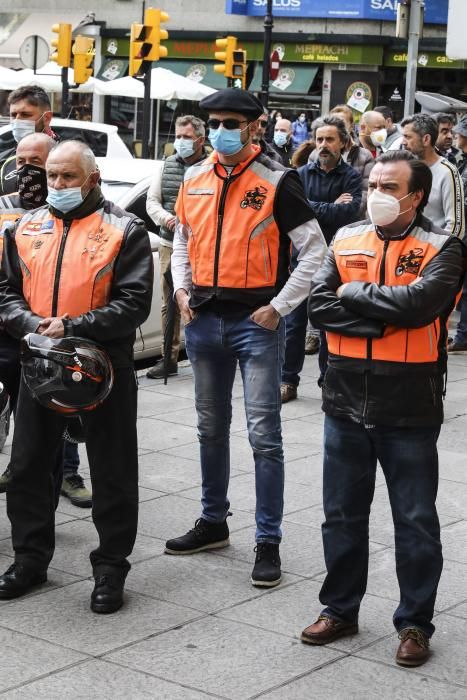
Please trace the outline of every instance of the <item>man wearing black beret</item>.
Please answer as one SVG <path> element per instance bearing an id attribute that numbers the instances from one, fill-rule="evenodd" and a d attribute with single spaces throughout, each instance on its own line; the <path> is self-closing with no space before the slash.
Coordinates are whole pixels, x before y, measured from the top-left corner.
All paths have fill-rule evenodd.
<path id="1" fill-rule="evenodd" d="M 186 171 L 176 206 L 177 220 L 172 261 L 174 289 L 185 327 L 186 348 L 194 373 L 202 479 L 202 512 L 194 528 L 184 535 L 166 542 L 167 554 L 188 554 L 227 546 L 229 542 L 228 514 L 229 452 L 232 388 L 238 363 L 242 375 L 249 441 L 254 455 L 256 490 L 256 559 L 251 578 L 253 585 L 270 587 L 279 584 L 281 579 L 279 548 L 283 507 L 284 466 L 280 414 L 280 386 L 284 349 L 284 317 L 308 296 L 312 276 L 321 264 L 326 248 L 324 238 L 305 197 L 297 173 L 267 158 L 253 141 L 263 109 L 258 99 L 244 90 L 226 89 L 212 94 L 199 103 L 209 114 L 209 138 L 214 150 L 209 158 Z M 292 244 L 299 250 L 298 265 L 289 277 L 289 253 Z"/>

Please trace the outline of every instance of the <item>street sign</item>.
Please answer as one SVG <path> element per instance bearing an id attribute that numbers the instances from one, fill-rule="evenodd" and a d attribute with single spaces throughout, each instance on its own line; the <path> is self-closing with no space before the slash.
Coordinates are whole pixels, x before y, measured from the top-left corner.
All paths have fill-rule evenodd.
<path id="1" fill-rule="evenodd" d="M 35 71 L 45 65 L 49 61 L 50 51 L 49 45 L 45 39 L 38 35 L 32 35 L 26 38 L 25 38 L 19 50 L 20 59 L 24 66 Z"/>
<path id="2" fill-rule="evenodd" d="M 280 68 L 280 58 L 278 50 L 274 50 L 271 55 L 270 60 L 270 80 L 276 80 L 278 76 Z"/>

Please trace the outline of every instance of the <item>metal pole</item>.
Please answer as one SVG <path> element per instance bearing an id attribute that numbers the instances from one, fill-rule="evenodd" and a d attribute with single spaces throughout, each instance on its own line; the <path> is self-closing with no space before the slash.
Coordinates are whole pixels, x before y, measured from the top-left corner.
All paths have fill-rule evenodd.
<path id="1" fill-rule="evenodd" d="M 142 126 L 142 158 L 150 158 L 150 134 L 151 112 L 151 84 L 152 62 L 150 62 L 144 77 L 144 94 L 143 103 Z"/>
<path id="2" fill-rule="evenodd" d="M 156 160 L 158 159 L 159 141 L 160 117 L 160 102 L 159 98 L 156 102 L 156 121 L 155 136 L 154 159 Z"/>
<path id="3" fill-rule="evenodd" d="M 272 38 L 273 20 L 273 0 L 267 0 L 266 12 L 264 22 L 264 40 L 263 61 L 262 72 L 261 101 L 264 107 L 267 108 L 269 95 L 270 67 L 270 59 Z"/>
<path id="4" fill-rule="evenodd" d="M 404 118 L 414 113 L 415 97 L 417 74 L 419 42 L 423 21 L 424 0 L 411 0 L 410 8 L 407 65 L 406 84 L 404 106 Z"/>
<path id="5" fill-rule="evenodd" d="M 33 60 L 33 70 L 34 74 L 36 73 L 37 69 L 37 54 L 38 40 L 38 36 L 34 34 L 34 41 Z"/>
<path id="6" fill-rule="evenodd" d="M 62 89 L 62 93 L 61 118 L 67 118 L 68 114 L 69 89 L 68 80 L 68 67 L 62 67 L 61 75 Z"/>

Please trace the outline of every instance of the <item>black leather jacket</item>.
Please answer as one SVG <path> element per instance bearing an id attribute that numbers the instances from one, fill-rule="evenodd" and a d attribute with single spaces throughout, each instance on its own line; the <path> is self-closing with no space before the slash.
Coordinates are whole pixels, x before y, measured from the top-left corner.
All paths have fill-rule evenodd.
<path id="1" fill-rule="evenodd" d="M 87 338 L 96 342 L 108 351 L 114 368 L 133 366 L 133 346 L 137 329 L 146 319 L 150 312 L 153 288 L 153 261 L 148 233 L 142 221 L 133 216 L 125 229 L 122 246 L 115 262 L 110 301 L 106 305 L 65 321 L 65 335 Z M 20 338 L 30 332 L 34 332 L 41 320 L 29 307 L 23 296 L 23 275 L 15 241 L 15 230 L 5 235 L 3 260 L 0 276 L 0 315 L 4 322 L 6 330 L 15 338 Z M 71 217 L 51 209 L 53 214 L 68 221 L 83 218 L 102 207 L 119 217 L 121 211 L 117 206 L 105 199 L 97 185 L 80 206 L 74 210 Z M 79 260 L 75 272 L 79 275 Z M 66 285 L 66 279 L 61 281 Z"/>
<path id="2" fill-rule="evenodd" d="M 403 363 L 354 358 L 330 355 L 323 387 L 323 410 L 330 415 L 350 419 L 368 425 L 390 425 L 402 427 L 439 425 L 443 419 L 443 376 L 446 371 L 447 320 L 455 304 L 455 296 L 462 286 L 465 247 L 457 237 L 449 237 L 445 245 L 421 273 L 422 283 L 415 286 L 382 286 L 368 282 L 350 282 L 339 300 L 335 292 L 342 283 L 331 247 L 321 268 L 312 280 L 308 308 L 309 317 L 315 327 L 351 337 L 378 338 L 384 335 L 386 324 L 402 328 L 420 328 L 433 322 L 436 318 L 440 319 L 440 336 L 438 340 L 439 361 L 427 363 Z M 432 223 L 420 216 L 414 224 L 434 230 Z M 397 245 L 398 241 L 394 239 L 390 245 Z"/>

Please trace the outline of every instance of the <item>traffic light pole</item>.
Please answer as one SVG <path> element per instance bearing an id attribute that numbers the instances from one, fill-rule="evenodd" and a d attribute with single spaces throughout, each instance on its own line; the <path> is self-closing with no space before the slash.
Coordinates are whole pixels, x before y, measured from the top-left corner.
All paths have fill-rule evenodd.
<path id="1" fill-rule="evenodd" d="M 144 76 L 144 93 L 143 104 L 142 127 L 142 158 L 150 158 L 150 134 L 151 112 L 151 84 L 152 62 L 150 62 L 147 70 Z M 153 154 L 156 159 L 158 154 Z"/>
<path id="2" fill-rule="evenodd" d="M 410 7 L 407 63 L 406 84 L 404 106 L 404 118 L 413 114 L 415 106 L 415 96 L 417 75 L 419 42 L 422 25 L 424 0 L 411 0 Z"/>
<path id="3" fill-rule="evenodd" d="M 270 59 L 272 38 L 273 20 L 272 8 L 273 0 L 267 0 L 266 12 L 264 22 L 264 39 L 263 62 L 262 72 L 261 101 L 264 107 L 267 108 L 269 96 L 270 66 Z"/>
<path id="4" fill-rule="evenodd" d="M 69 95 L 68 72 L 68 67 L 62 67 L 61 73 L 62 91 L 61 118 L 67 118 L 68 114 L 69 106 Z"/>

